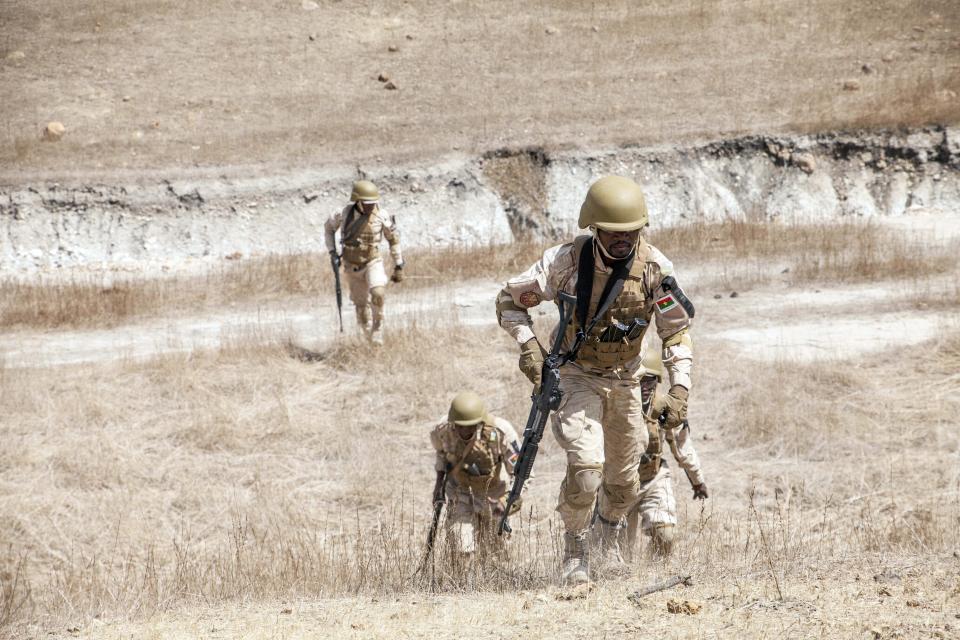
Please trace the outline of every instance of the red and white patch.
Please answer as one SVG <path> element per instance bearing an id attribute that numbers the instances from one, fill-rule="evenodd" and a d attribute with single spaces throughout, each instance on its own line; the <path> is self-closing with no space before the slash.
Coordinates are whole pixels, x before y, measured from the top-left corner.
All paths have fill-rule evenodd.
<path id="1" fill-rule="evenodd" d="M 526 307 L 531 307 L 535 306 L 540 303 L 541 297 L 536 292 L 532 291 L 526 291 L 520 295 L 518 300 L 520 304 Z"/>

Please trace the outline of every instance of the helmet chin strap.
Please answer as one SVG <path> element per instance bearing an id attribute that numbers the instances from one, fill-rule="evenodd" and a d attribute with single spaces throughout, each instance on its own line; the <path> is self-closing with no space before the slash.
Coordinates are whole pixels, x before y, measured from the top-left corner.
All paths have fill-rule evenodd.
<path id="1" fill-rule="evenodd" d="M 601 241 L 599 237 L 597 226 L 591 225 L 589 228 L 596 242 L 595 243 L 599 248 L 603 256 L 610 260 L 623 260 L 629 258 L 631 254 L 635 251 L 639 243 L 640 238 L 642 234 L 639 234 L 630 254 L 622 258 L 618 258 L 611 255 Z"/>

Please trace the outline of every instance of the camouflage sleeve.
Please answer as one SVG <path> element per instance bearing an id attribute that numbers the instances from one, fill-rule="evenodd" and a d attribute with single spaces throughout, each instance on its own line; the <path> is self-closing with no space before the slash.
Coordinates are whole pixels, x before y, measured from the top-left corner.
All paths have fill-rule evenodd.
<path id="1" fill-rule="evenodd" d="M 540 260 L 523 273 L 507 281 L 497 297 L 496 306 L 498 322 L 520 345 L 536 337 L 532 329 L 532 320 L 527 309 L 537 306 L 541 302 L 555 299 L 560 276 L 573 264 L 573 243 L 553 247 L 544 252 Z"/>
<path id="2" fill-rule="evenodd" d="M 704 484 L 704 477 L 699 458 L 693 444 L 689 426 L 685 424 L 679 429 L 666 429 L 666 436 L 674 457 L 687 476 L 692 485 Z"/>
<path id="3" fill-rule="evenodd" d="M 335 237 L 336 233 L 342 222 L 342 212 L 338 212 L 331 215 L 324 224 L 325 240 L 325 244 L 328 252 L 337 250 Z"/>
<path id="4" fill-rule="evenodd" d="M 519 455 L 521 443 L 517 433 L 511 423 L 501 418 L 494 418 L 495 426 L 502 432 L 501 447 L 501 454 L 505 469 L 512 476 L 514 472 L 514 468 Z"/>
<path id="5" fill-rule="evenodd" d="M 431 431 L 430 436 L 431 443 L 436 452 L 435 463 L 435 471 L 445 471 L 447 463 L 443 446 L 442 431 L 446 423 L 442 422 Z"/>
<path id="6" fill-rule="evenodd" d="M 403 260 L 400 245 L 400 233 L 396 223 L 395 216 L 389 216 L 381 213 L 383 234 L 389 244 L 392 257 L 393 257 L 395 264 L 399 265 L 403 264 Z"/>
<path id="7" fill-rule="evenodd" d="M 652 252 L 659 267 L 656 285 L 653 289 L 655 315 L 658 334 L 663 343 L 662 360 L 671 385 L 679 385 L 691 389 L 691 372 L 693 359 L 692 344 L 689 332 L 695 312 L 694 306 L 678 284 L 672 263 L 657 250 L 651 247 Z"/>

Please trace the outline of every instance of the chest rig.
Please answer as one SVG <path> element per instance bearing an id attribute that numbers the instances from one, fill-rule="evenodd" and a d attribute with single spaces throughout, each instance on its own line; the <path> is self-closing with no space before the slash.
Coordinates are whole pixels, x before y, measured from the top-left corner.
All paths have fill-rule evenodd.
<path id="1" fill-rule="evenodd" d="M 574 345 L 573 359 L 588 367 L 609 371 L 617 369 L 640 355 L 650 309 L 649 299 L 644 286 L 645 255 L 634 255 L 616 265 L 611 273 L 597 273 L 595 267 L 594 240 L 588 237 L 576 240 L 575 249 L 578 253 L 577 281 L 576 286 L 577 308 L 573 321 L 567 326 L 565 342 Z M 645 244 L 637 248 L 644 254 Z"/>
<path id="2" fill-rule="evenodd" d="M 458 459 L 453 465 L 450 472 L 458 486 L 475 494 L 486 494 L 499 478 L 502 466 L 501 445 L 501 435 L 496 428 L 485 423 L 481 423 L 470 440 L 466 441 L 464 448 Z M 462 441 L 459 437 L 454 434 L 455 439 Z"/>
<path id="3" fill-rule="evenodd" d="M 369 214 L 365 214 L 352 204 L 344 213 L 341 231 L 341 239 L 343 247 L 343 259 L 351 264 L 362 266 L 379 257 L 379 248 L 382 238 L 382 223 L 379 217 L 379 207 Z"/>

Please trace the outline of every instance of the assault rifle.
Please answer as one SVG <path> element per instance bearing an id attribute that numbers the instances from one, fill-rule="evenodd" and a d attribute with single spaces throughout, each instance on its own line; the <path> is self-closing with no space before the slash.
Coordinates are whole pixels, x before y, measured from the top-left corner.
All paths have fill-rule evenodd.
<path id="1" fill-rule="evenodd" d="M 335 278 L 335 290 L 340 330 L 341 334 L 344 330 L 342 316 L 342 293 L 340 275 L 340 257 L 335 251 L 331 251 L 330 254 L 331 263 Z"/>
<path id="2" fill-rule="evenodd" d="M 432 522 L 428 534 L 425 552 L 420 564 L 414 575 L 418 575 L 425 567 L 433 550 L 436 536 L 442 512 L 445 502 L 445 488 L 450 469 L 446 471 L 438 473 L 435 484 L 433 494 L 433 500 L 434 510 Z"/>
<path id="3" fill-rule="evenodd" d="M 565 334 L 567 326 L 572 318 L 577 297 L 560 291 L 558 298 L 558 304 L 560 316 L 553 345 L 543 364 L 540 389 L 535 389 L 531 398 L 532 404 L 524 430 L 524 435 L 519 456 L 514 468 L 514 481 L 506 501 L 503 514 L 498 527 L 498 535 L 512 532 L 508 518 L 514 502 L 519 499 L 525 482 L 529 479 L 550 412 L 559 408 L 562 395 L 559 385 L 560 381 L 559 369 L 566 361 L 564 356 L 559 353 Z"/>

